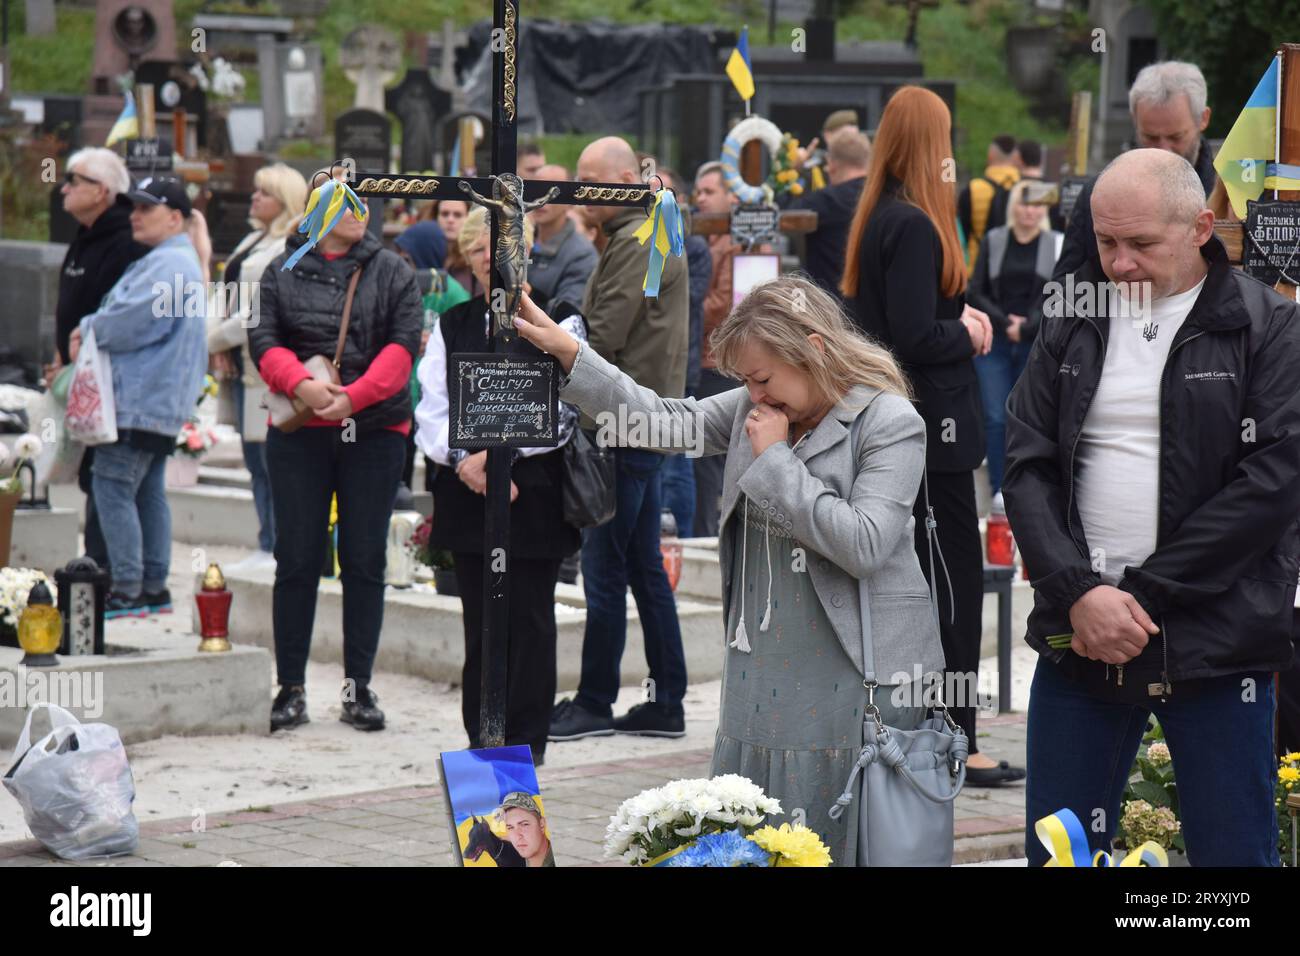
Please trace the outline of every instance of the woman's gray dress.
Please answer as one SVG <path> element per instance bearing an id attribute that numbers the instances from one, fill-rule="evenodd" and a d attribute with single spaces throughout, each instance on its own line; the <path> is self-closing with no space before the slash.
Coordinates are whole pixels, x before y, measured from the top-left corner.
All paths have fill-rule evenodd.
<path id="1" fill-rule="evenodd" d="M 805 571 L 807 563 L 817 559 L 742 495 L 729 520 L 733 523 L 732 604 L 728 614 L 726 639 L 729 646 L 743 615 L 752 653 L 726 647 L 720 717 L 711 774 L 737 773 L 749 779 L 781 803 L 785 815 L 767 818 L 771 825 L 800 821 L 818 833 L 830 850 L 833 866 L 857 865 L 860 789 L 853 805 L 835 822 L 828 812 L 848 780 L 863 745 L 863 721 L 867 695 L 861 675 L 843 649 Z M 875 700 L 887 725 L 910 730 L 919 724 L 924 711 L 913 707 L 901 711 L 890 704 L 891 686 L 877 688 Z M 768 601 L 769 580 L 772 603 L 767 631 L 759 629 Z M 735 523 L 748 515 L 748 528 Z"/>

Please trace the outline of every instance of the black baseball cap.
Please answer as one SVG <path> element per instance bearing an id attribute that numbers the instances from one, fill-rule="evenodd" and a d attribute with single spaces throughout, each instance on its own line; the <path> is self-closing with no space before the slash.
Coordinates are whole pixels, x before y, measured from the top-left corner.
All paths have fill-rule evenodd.
<path id="1" fill-rule="evenodd" d="M 183 183 L 178 179 L 171 177 L 147 177 L 138 181 L 127 197 L 132 203 L 148 205 L 166 205 L 181 212 L 187 218 L 192 212 L 192 206 Z"/>

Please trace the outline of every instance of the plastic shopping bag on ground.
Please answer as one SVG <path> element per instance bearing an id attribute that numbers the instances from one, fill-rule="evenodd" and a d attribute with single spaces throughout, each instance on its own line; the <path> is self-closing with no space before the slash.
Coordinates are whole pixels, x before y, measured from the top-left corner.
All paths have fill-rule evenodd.
<path id="1" fill-rule="evenodd" d="M 138 844 L 138 824 L 131 808 L 135 794 L 131 771 L 117 729 L 102 723 L 82 724 L 74 715 L 55 705 L 42 702 L 31 707 L 8 770 L 3 779 L 4 787 L 21 803 L 29 830 L 47 849 L 64 859 L 75 860 L 134 852 Z M 30 743 L 32 718 L 40 708 L 47 708 L 53 730 L 34 744 Z"/>
<path id="2" fill-rule="evenodd" d="M 92 328 L 81 344 L 77 357 L 73 379 L 68 391 L 65 424 L 70 436 L 85 445 L 111 444 L 117 440 L 116 416 L 110 355 L 98 349 Z"/>

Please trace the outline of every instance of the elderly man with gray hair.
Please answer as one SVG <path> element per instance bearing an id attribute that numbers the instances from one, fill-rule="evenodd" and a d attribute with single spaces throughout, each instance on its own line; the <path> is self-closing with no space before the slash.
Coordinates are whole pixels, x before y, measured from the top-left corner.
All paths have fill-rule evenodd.
<path id="1" fill-rule="evenodd" d="M 1136 147 L 1161 149 L 1180 156 L 1193 166 L 1206 196 L 1213 191 L 1216 180 L 1212 149 L 1203 136 L 1210 119 L 1205 78 L 1195 64 L 1177 61 L 1165 61 L 1146 66 L 1138 74 L 1129 91 L 1130 113 L 1133 121 Z M 1052 277 L 1059 281 L 1087 262 L 1100 269 L 1093 228 L 1090 200 L 1093 184 L 1089 182 L 1080 193 L 1065 231 L 1065 240 Z"/>
<path id="2" fill-rule="evenodd" d="M 69 246 L 61 268 L 56 313 L 56 352 L 53 363 L 46 370 L 47 382 L 70 360 L 69 339 L 83 317 L 94 313 L 129 266 L 148 252 L 149 248 L 133 239 L 130 218 L 133 206 L 127 197 L 132 181 L 121 157 L 106 148 L 86 148 L 73 153 L 66 164 L 65 181 L 61 188 L 64 209 L 79 222 L 79 229 Z M 79 472 L 79 488 L 87 495 L 85 531 L 86 553 L 102 568 L 108 567 L 108 555 L 91 492 L 93 448 L 87 448 Z"/>
<path id="3" fill-rule="evenodd" d="M 1027 849 L 1031 867 L 1047 862 L 1032 822 L 1067 807 L 1082 821 L 1092 850 L 1108 849 L 1118 823 L 1135 832 L 1120 803 L 1149 715 L 1158 717 L 1177 772 L 1182 835 L 1190 863 L 1199 866 L 1276 866 L 1279 862 L 1272 741 L 1275 701 L 1272 672 L 1290 667 L 1292 610 L 1300 564 L 1300 309 L 1265 285 L 1230 268 L 1195 169 L 1172 150 L 1139 149 L 1121 155 L 1100 174 L 1090 200 L 1101 269 L 1084 264 L 1063 294 L 1058 286 L 1028 362 L 1007 403 L 1005 503 L 1036 592 L 1025 640 L 1040 653 L 1031 691 L 1028 720 Z"/>

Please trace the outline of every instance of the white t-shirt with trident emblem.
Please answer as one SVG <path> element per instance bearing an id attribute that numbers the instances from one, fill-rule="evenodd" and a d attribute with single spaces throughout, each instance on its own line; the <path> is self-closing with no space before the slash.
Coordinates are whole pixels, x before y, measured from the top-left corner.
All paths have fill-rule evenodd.
<path id="1" fill-rule="evenodd" d="M 1087 413 L 1077 447 L 1077 502 L 1093 566 L 1108 585 L 1117 585 L 1127 566 L 1138 566 L 1156 549 L 1160 430 L 1160 382 L 1173 339 L 1190 312 L 1204 284 L 1204 279 L 1188 291 L 1151 302 L 1149 314 L 1135 319 L 1132 312 L 1111 312 L 1107 349 L 1099 386 Z"/>

